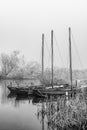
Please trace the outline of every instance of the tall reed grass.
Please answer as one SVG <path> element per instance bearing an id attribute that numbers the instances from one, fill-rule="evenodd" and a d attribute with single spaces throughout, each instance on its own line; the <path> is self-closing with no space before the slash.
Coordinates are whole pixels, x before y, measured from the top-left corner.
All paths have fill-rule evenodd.
<path id="1" fill-rule="evenodd" d="M 84 98 L 83 94 L 80 94 L 75 97 L 77 98 L 72 98 L 68 100 L 66 100 L 63 98 L 58 98 L 57 103 L 58 104 L 55 104 L 51 102 L 51 106 L 53 107 L 52 109 L 51 107 L 49 108 L 48 106 L 47 114 L 48 115 L 49 115 L 48 113 L 52 113 L 50 115 L 50 118 L 48 118 L 48 125 L 49 123 L 51 127 L 53 125 L 54 127 L 58 126 L 58 128 L 63 129 L 75 128 L 83 130 L 86 130 L 87 128 L 87 105 Z M 49 111 L 52 111 L 53 109 L 53 112 L 49 112 Z M 49 109 L 51 108 L 51 109 L 51 110 Z"/>

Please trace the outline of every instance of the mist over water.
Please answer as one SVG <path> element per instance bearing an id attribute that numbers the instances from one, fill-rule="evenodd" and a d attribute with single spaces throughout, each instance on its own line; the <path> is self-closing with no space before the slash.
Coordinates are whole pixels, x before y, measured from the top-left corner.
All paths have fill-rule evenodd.
<path id="1" fill-rule="evenodd" d="M 64 125 L 64 126 L 68 125 L 69 121 L 68 123 L 69 120 L 73 127 L 67 127 L 66 126 L 66 130 L 80 130 L 80 128 L 78 125 L 79 122 L 77 121 L 83 121 L 82 119 L 86 116 L 87 112 L 86 108 L 87 106 L 87 96 L 86 92 L 87 90 L 83 92 L 84 94 L 84 100 L 82 96 L 76 98 L 76 97 L 71 98 L 71 100 L 64 96 L 51 96 L 44 99 L 38 98 L 34 96 L 19 96 L 15 94 L 10 93 L 7 87 L 11 81 L 13 85 L 13 86 L 19 84 L 17 83 L 24 85 L 25 83 L 25 86 L 31 82 L 28 80 L 16 80 L 12 81 L 8 80 L 5 80 L 0 82 L 0 130 L 65 130 L 65 129 L 61 127 Z M 76 126 L 72 124 L 75 123 L 75 118 L 77 122 Z M 83 114 L 80 117 L 79 113 Z M 74 117 L 75 113 L 78 116 Z M 84 113 L 85 111 L 85 115 L 84 117 Z"/>
<path id="2" fill-rule="evenodd" d="M 8 81 L 4 81 L 0 83 L 0 130 L 41 130 L 41 123 L 37 118 L 37 112 L 39 101 L 38 103 L 34 103 L 34 102 L 33 98 L 30 98 L 30 99 L 26 97 L 22 98 L 19 98 L 14 95 L 9 95 L 9 92 L 7 88 Z M 46 126 L 46 121 L 45 124 Z"/>

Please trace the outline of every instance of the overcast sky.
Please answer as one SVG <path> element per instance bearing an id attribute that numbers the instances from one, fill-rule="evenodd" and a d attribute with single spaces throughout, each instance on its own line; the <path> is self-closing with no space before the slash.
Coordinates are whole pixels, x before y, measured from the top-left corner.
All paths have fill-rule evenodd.
<path id="1" fill-rule="evenodd" d="M 50 64 L 49 55 L 48 51 L 46 47 L 46 43 L 50 51 L 50 37 L 51 29 L 55 30 L 54 31 L 55 36 L 57 40 L 58 45 L 60 49 L 58 51 L 57 46 L 55 40 L 54 41 L 54 62 L 55 66 L 63 67 L 67 67 L 68 59 L 68 44 L 69 46 L 68 39 L 68 28 L 70 25 L 75 41 L 80 57 L 82 64 L 82 66 L 80 62 L 72 40 L 73 69 L 74 68 L 87 68 L 87 0 L 1 0 L 0 3 L 0 53 L 5 52 L 5 53 L 9 53 L 15 50 L 20 50 L 22 54 L 24 54 L 25 57 L 27 61 L 36 61 L 40 62 L 41 58 L 41 36 L 43 32 L 45 35 L 45 42 L 46 40 L 45 47 L 45 64 L 48 65 Z M 60 55 L 59 51 L 60 53 L 61 51 L 61 56 Z M 62 61 L 61 58 L 59 57 L 62 57 Z"/>

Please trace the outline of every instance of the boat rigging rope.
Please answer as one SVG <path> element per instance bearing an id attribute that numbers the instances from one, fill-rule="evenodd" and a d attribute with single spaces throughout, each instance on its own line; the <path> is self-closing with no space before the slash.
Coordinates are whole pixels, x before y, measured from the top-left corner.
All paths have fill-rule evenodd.
<path id="1" fill-rule="evenodd" d="M 46 46 L 48 54 L 48 65 L 49 67 L 50 60 L 50 56 L 51 58 L 50 52 L 46 39 L 45 35 L 44 38 L 44 49 L 46 44 Z M 42 64 L 42 59 L 41 61 L 42 57 L 42 47 L 41 46 L 40 51 L 39 62 L 41 66 Z M 44 50 L 46 51 L 45 48 Z M 45 57 L 44 58 L 45 60 Z"/>
<path id="2" fill-rule="evenodd" d="M 67 71 L 67 80 L 68 82 L 69 74 L 69 51 L 66 52 L 68 52 L 67 57 L 67 69 L 66 67 Z"/>
<path id="3" fill-rule="evenodd" d="M 40 48 L 40 53 L 39 60 L 40 66 L 42 63 L 41 64 L 42 55 L 42 48 Z"/>
<path id="4" fill-rule="evenodd" d="M 51 57 L 50 59 L 51 56 L 49 48 L 47 42 L 46 37 L 44 37 L 44 41 L 48 52 L 48 67 L 50 63 L 50 61 Z"/>
<path id="5" fill-rule="evenodd" d="M 60 49 L 58 45 L 58 44 L 55 33 L 54 34 L 54 39 L 59 53 L 61 60 L 62 65 L 64 66 L 64 62 L 62 57 Z M 61 70 L 59 76 L 61 79 L 62 72 Z"/>
<path id="6" fill-rule="evenodd" d="M 74 36 L 72 32 L 71 33 L 72 39 L 74 46 L 76 50 L 77 55 L 79 60 L 79 62 L 82 68 L 83 68 L 83 67 L 79 53 L 78 49 L 77 48 Z"/>
<path id="7" fill-rule="evenodd" d="M 54 39 L 59 53 L 61 60 L 63 67 L 64 65 L 63 58 L 62 57 L 60 49 L 58 45 L 58 44 L 55 33 L 54 34 Z"/>

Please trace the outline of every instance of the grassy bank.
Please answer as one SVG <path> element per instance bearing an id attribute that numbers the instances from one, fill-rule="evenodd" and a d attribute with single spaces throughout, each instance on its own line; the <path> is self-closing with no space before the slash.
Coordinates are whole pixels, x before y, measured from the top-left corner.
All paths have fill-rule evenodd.
<path id="1" fill-rule="evenodd" d="M 49 127 L 51 127 L 52 129 L 52 127 L 56 128 L 57 127 L 62 130 L 67 130 L 75 128 L 73 129 L 78 130 L 86 130 L 87 128 L 87 105 L 84 98 L 84 95 L 80 94 L 75 98 L 73 98 L 69 100 L 66 100 L 62 98 L 61 99 L 59 98 L 58 97 L 57 104 L 51 102 L 49 107 L 49 104 L 46 111 L 46 114 L 48 119 L 48 123 Z"/>

